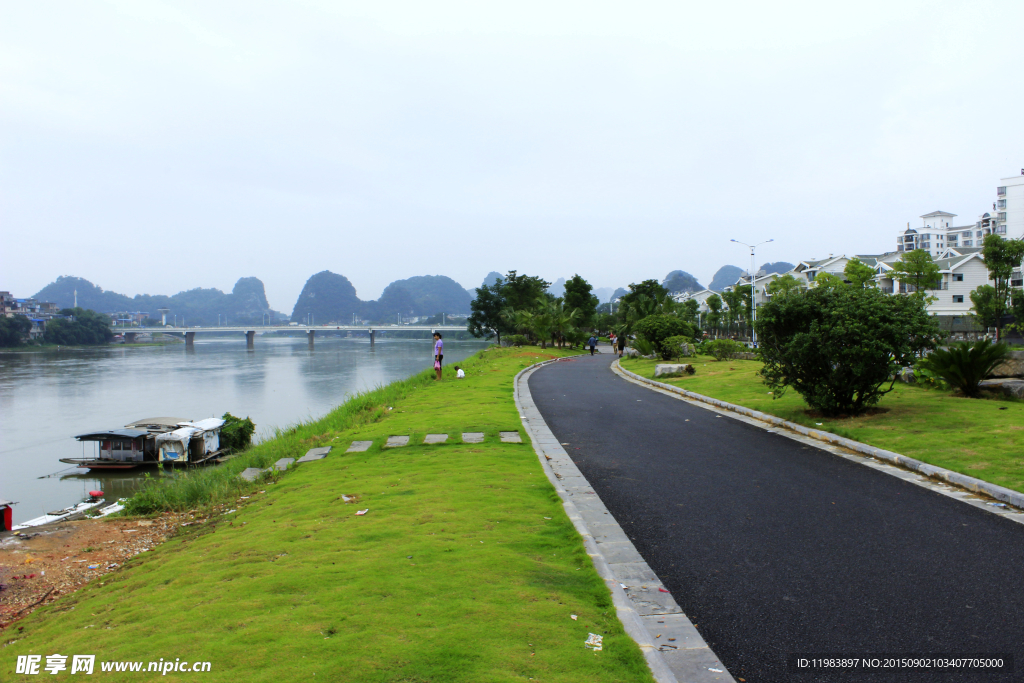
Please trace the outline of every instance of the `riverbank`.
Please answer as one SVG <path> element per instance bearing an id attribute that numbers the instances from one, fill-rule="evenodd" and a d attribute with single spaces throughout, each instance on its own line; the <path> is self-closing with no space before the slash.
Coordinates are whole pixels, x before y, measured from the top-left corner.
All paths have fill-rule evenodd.
<path id="1" fill-rule="evenodd" d="M 896 452 L 921 461 L 1019 491 L 1024 491 L 1024 471 L 1020 454 L 1024 446 L 1024 402 L 1005 398 L 968 399 L 955 396 L 946 391 L 896 383 L 891 393 L 885 395 L 871 414 L 849 418 L 827 418 L 811 414 L 800 395 L 790 389 L 776 399 L 757 374 L 762 365 L 760 361 L 732 360 L 717 362 L 709 357 L 701 356 L 683 360 L 694 365 L 697 374 L 679 378 L 657 378 L 662 382 L 779 417 L 809 427 Z M 622 359 L 621 367 L 652 380 L 656 365 L 664 361 L 637 359 Z"/>
<path id="2" fill-rule="evenodd" d="M 203 679 L 269 681 L 312 679 L 359 681 L 650 681 L 650 674 L 639 648 L 622 630 L 609 595 L 529 444 L 502 443 L 498 431 L 521 431 L 511 389 L 515 373 L 531 364 L 570 353 L 553 350 L 492 348 L 460 363 L 468 377 L 457 381 L 450 366 L 440 384 L 424 373 L 352 400 L 323 418 L 297 426 L 254 448 L 245 458 L 297 457 L 314 446 L 332 445 L 328 457 L 250 486 L 246 492 L 231 490 L 233 508 L 186 527 L 162 545 L 133 558 L 104 578 L 40 610 L 4 633 L 5 666 L 19 654 L 96 653 L 97 659 L 148 662 L 162 658 L 212 662 Z M 391 435 L 410 435 L 410 446 L 392 449 L 381 448 Z M 603 650 L 595 652 L 583 646 L 590 633 L 603 635 Z M 374 443 L 365 453 L 342 452 L 355 439 Z M 421 445 L 427 432 L 449 434 L 445 444 Z M 462 443 L 462 432 L 484 432 L 484 443 Z"/>

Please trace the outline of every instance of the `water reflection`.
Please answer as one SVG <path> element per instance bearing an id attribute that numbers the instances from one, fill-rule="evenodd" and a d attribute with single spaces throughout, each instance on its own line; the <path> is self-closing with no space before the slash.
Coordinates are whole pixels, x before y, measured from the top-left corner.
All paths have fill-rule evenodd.
<path id="1" fill-rule="evenodd" d="M 290 338 L 257 337 L 250 353 L 243 338 L 196 339 L 194 349 L 182 344 L 148 347 L 116 347 L 38 352 L 0 352 L 0 498 L 21 501 L 13 510 L 17 522 L 78 502 L 89 490 L 102 489 L 108 497 L 129 495 L 147 473 L 153 476 L 167 476 L 158 468 L 98 475 L 63 467 L 60 457 L 83 457 L 83 446 L 71 437 L 95 429 L 117 428 L 143 417 L 176 415 L 195 420 L 230 412 L 256 421 L 258 436 L 271 435 L 274 429 L 324 414 L 354 393 L 410 375 L 431 366 L 431 346 L 428 340 L 378 340 L 372 347 L 367 338 L 317 337 L 314 350 L 309 351 L 306 336 Z M 457 362 L 484 346 L 480 342 L 446 342 L 446 361 Z"/>

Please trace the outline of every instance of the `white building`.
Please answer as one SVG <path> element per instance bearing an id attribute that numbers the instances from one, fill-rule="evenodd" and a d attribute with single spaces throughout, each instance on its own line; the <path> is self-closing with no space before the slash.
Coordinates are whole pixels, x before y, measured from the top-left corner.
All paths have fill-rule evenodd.
<path id="1" fill-rule="evenodd" d="M 1021 175 L 1001 179 L 1000 184 L 997 188 L 997 199 L 994 207 L 997 224 L 997 234 L 1002 234 L 1015 239 L 1024 238 L 1024 169 L 1021 169 Z"/>

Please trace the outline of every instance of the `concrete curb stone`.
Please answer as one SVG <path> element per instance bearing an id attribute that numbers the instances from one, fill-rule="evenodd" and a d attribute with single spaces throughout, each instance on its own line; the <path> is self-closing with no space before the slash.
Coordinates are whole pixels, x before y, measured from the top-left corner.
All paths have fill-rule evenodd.
<path id="1" fill-rule="evenodd" d="M 621 528 L 550 430 L 533 401 L 527 380 L 534 371 L 559 359 L 534 364 L 520 372 L 514 378 L 514 398 L 520 417 L 546 475 L 563 502 L 563 508 L 582 538 L 596 570 L 610 590 L 617 615 L 627 632 L 640 647 L 656 681 L 663 683 L 693 682 L 698 683 L 735 683 L 732 676 L 699 634 L 668 592 L 662 592 L 663 584 L 639 554 Z M 664 628 L 671 617 L 673 628 Z M 668 637 L 676 638 L 675 642 L 666 641 Z M 652 634 L 651 626 L 660 629 Z M 675 635 L 677 631 L 685 637 Z"/>

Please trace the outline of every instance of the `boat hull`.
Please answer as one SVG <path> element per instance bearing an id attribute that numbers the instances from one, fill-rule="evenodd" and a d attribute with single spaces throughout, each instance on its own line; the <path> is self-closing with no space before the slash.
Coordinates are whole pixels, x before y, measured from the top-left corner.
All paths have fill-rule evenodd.
<path id="1" fill-rule="evenodd" d="M 156 461 L 126 461 L 94 459 L 61 458 L 60 462 L 91 470 L 126 470 L 133 469 L 144 466 L 157 465 Z"/>

